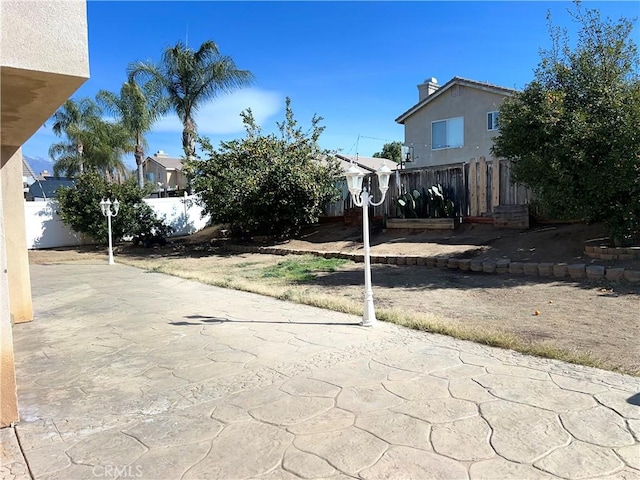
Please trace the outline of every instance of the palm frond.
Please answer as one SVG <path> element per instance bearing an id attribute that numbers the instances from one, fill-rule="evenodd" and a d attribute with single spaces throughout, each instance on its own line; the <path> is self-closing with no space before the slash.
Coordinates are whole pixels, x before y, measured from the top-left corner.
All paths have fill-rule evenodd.
<path id="1" fill-rule="evenodd" d="M 222 93 L 227 93 L 248 85 L 255 80 L 250 71 L 238 69 L 231 57 L 222 55 L 214 42 L 208 39 L 195 51 L 181 42 L 165 49 L 158 64 L 147 62 L 137 62 L 129 65 L 128 71 L 130 79 L 144 80 L 146 85 L 155 93 L 151 97 L 158 100 L 159 111 L 166 112 L 171 107 L 183 124 L 183 147 L 187 153 L 195 148 L 193 144 L 197 130 L 194 115 L 202 104 Z M 161 90 L 163 95 L 156 95 Z"/>

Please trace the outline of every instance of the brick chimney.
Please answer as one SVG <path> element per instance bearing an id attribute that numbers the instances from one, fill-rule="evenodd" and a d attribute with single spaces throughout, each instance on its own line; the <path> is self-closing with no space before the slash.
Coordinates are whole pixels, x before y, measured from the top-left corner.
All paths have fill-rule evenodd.
<path id="1" fill-rule="evenodd" d="M 419 102 L 421 102 L 440 88 L 435 77 L 429 77 L 431 78 L 425 79 L 424 83 L 418 85 L 419 95 Z"/>

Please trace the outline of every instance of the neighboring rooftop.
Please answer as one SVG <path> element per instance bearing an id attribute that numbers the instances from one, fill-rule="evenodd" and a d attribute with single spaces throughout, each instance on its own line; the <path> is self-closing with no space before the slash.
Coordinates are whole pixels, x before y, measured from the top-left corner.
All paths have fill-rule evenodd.
<path id="1" fill-rule="evenodd" d="M 50 198 L 56 198 L 56 190 L 60 187 L 74 187 L 74 182 L 72 179 L 66 178 L 44 177 L 44 180 L 39 180 L 30 185 L 27 194 L 27 199 L 32 200 L 35 198 L 49 199 Z"/>
<path id="2" fill-rule="evenodd" d="M 163 167 L 168 170 L 182 170 L 182 159 L 178 158 L 169 157 L 164 151 L 160 150 L 151 157 L 147 157 L 147 160 L 151 160 L 157 163 Z"/>
<path id="3" fill-rule="evenodd" d="M 379 168 L 382 163 L 386 163 L 387 167 L 394 172 L 399 166 L 393 161 L 389 159 L 373 157 L 365 157 L 357 155 L 350 155 L 336 154 L 336 158 L 339 160 L 342 167 L 345 171 L 349 168 L 350 164 L 353 163 L 369 172 L 374 172 Z"/>

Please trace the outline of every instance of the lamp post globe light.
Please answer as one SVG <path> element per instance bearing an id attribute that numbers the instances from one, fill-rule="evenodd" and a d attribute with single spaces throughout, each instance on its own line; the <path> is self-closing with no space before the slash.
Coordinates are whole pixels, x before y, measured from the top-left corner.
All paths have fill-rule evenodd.
<path id="1" fill-rule="evenodd" d="M 114 263 L 112 243 L 112 237 L 111 216 L 117 216 L 119 209 L 119 202 L 116 198 L 112 203 L 109 199 L 101 199 L 100 206 L 102 214 L 107 217 L 108 229 L 108 264 L 113 265 Z"/>
<path id="2" fill-rule="evenodd" d="M 349 169 L 345 172 L 348 188 L 355 205 L 363 209 L 363 233 L 364 255 L 364 274 L 365 278 L 364 311 L 363 317 L 361 325 L 366 326 L 375 326 L 377 320 L 376 319 L 373 301 L 373 294 L 371 282 L 370 248 L 369 235 L 369 215 L 368 206 L 380 206 L 384 201 L 388 188 L 391 171 L 384 162 L 376 172 L 378 179 L 378 184 L 380 192 L 382 196 L 378 202 L 373 202 L 373 197 L 366 188 L 362 186 L 365 174 L 356 165 L 352 163 Z"/>

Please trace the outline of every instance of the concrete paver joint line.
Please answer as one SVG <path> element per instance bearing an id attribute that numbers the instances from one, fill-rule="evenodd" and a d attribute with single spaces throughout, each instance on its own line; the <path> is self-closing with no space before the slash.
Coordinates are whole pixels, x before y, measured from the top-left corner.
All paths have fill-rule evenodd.
<path id="1" fill-rule="evenodd" d="M 22 444 L 20 440 L 20 435 L 19 431 L 15 428 L 15 425 L 11 427 L 14 429 L 15 435 L 20 451 L 21 454 L 24 459 L 26 468 L 28 473 L 31 478 L 34 478 L 28 459 L 25 454 Z"/>
<path id="2" fill-rule="evenodd" d="M 16 424 L 0 429 L 0 443 L 1 447 L 0 456 L 0 478 L 15 479 L 24 480 L 33 478 L 33 476 L 28 461 L 23 448 L 20 442 L 19 436 L 16 428 Z"/>
<path id="3" fill-rule="evenodd" d="M 35 266 L 33 287 L 37 321 L 14 328 L 21 415 L 13 450 L 3 449 L 2 475 L 6 465 L 18 465 L 20 450 L 32 469 L 17 479 L 94 478 L 96 471 L 146 479 L 183 478 L 285 479 L 306 478 L 472 478 L 572 479 L 577 478 L 638 478 L 640 408 L 630 402 L 640 390 L 640 378 L 539 358 L 384 323 L 373 329 L 357 328 L 354 316 L 213 287 L 120 265 L 109 283 L 110 295 L 101 294 L 105 269 L 75 265 Z M 91 296 L 70 296 L 53 307 L 42 300 L 52 293 L 51 285 L 69 292 L 81 284 L 96 293 Z M 195 328 L 184 320 L 197 314 L 210 319 L 226 319 Z M 112 296 L 126 299 L 126 307 L 108 310 Z"/>

